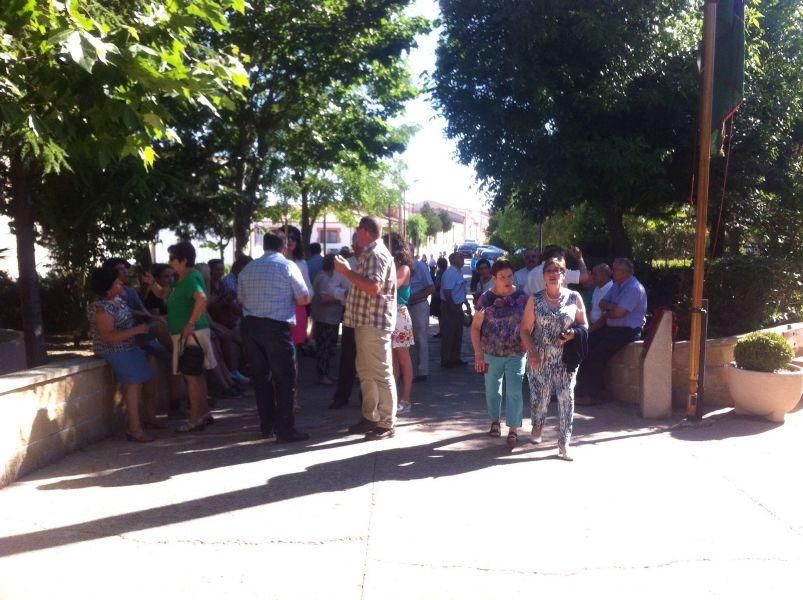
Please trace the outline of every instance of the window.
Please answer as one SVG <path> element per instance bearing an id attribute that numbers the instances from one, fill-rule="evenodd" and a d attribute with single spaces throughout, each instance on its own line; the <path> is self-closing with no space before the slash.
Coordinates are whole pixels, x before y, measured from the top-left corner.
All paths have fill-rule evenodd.
<path id="1" fill-rule="evenodd" d="M 318 228 L 318 243 L 335 244 L 340 244 L 340 229 L 328 229 Z"/>

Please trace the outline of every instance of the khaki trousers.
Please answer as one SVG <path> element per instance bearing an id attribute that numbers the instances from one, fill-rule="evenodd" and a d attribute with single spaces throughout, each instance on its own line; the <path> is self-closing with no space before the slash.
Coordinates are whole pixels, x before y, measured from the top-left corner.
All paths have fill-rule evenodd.
<path id="1" fill-rule="evenodd" d="M 365 419 L 377 422 L 380 427 L 390 428 L 394 426 L 397 406 L 397 394 L 394 376 L 391 343 L 391 331 L 385 331 L 369 325 L 363 325 L 355 327 L 355 340 L 357 349 L 356 364 L 362 395 L 362 414 Z"/>

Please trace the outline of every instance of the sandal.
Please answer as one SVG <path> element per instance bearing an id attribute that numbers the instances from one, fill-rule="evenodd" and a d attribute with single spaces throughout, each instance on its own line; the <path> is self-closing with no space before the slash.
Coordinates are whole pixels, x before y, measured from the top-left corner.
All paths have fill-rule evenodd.
<path id="1" fill-rule="evenodd" d="M 126 439 L 129 441 L 139 443 L 149 443 L 154 441 L 153 437 L 149 436 L 143 432 L 135 433 L 130 432 L 126 431 Z"/>
<path id="2" fill-rule="evenodd" d="M 203 417 L 199 422 L 194 424 L 188 421 L 184 423 L 178 427 L 174 430 L 177 433 L 194 433 L 203 431 L 205 427 L 205 423 Z"/>
<path id="3" fill-rule="evenodd" d="M 542 428 L 533 427 L 531 432 L 530 441 L 533 444 L 537 444 L 541 443 L 542 439 Z"/>
<path id="4" fill-rule="evenodd" d="M 512 451 L 517 444 L 518 436 L 516 431 L 510 430 L 507 436 L 507 444 Z"/>
<path id="5" fill-rule="evenodd" d="M 560 444 L 558 445 L 559 453 L 559 458 L 565 461 L 569 461 L 570 462 L 574 460 L 574 458 L 569 455 L 567 449 L 564 445 Z"/>
<path id="6" fill-rule="evenodd" d="M 489 432 L 488 430 L 488 435 L 492 437 L 501 437 L 501 427 L 499 421 L 494 421 L 491 425 Z"/>

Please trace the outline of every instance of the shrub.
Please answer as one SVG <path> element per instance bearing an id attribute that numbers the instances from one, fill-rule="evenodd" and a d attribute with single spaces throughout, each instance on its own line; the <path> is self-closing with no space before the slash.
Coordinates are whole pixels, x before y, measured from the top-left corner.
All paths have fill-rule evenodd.
<path id="1" fill-rule="evenodd" d="M 747 370 L 767 372 L 772 372 L 783 368 L 788 365 L 794 356 L 792 347 L 780 333 L 760 332 L 753 332 L 738 340 L 734 350 L 734 356 L 737 366 Z"/>
<path id="2" fill-rule="evenodd" d="M 757 256 L 731 256 L 708 262 L 703 297 L 709 299 L 709 319 L 708 338 L 714 338 L 740 334 L 782 324 L 803 320 L 803 264 L 794 258 L 783 259 Z M 650 310 L 660 306 L 669 306 L 678 314 L 679 339 L 688 339 L 692 283 L 692 268 L 683 266 L 658 267 L 644 263 L 636 265 L 636 276 L 646 288 Z"/>

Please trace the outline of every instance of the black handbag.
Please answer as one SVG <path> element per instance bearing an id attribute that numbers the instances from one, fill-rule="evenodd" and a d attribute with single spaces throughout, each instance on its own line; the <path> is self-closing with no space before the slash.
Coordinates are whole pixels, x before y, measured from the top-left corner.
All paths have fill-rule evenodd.
<path id="1" fill-rule="evenodd" d="M 198 376 L 203 375 L 204 351 L 194 333 L 192 337 L 195 341 L 197 345 L 187 345 L 188 338 L 181 338 L 177 370 L 184 375 L 193 376 Z"/>

